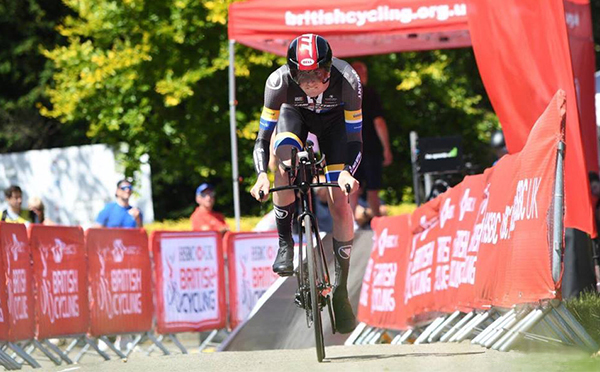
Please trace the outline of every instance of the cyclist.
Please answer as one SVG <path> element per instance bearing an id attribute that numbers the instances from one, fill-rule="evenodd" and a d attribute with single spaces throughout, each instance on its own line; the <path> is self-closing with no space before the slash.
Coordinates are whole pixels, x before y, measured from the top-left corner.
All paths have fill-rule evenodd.
<path id="1" fill-rule="evenodd" d="M 267 198 L 270 183 L 266 173 L 269 159 L 269 145 L 272 132 L 277 131 L 274 140 L 275 154 L 281 161 L 290 163 L 292 147 L 302 150 L 309 131 L 316 135 L 327 163 L 324 169 L 327 182 L 339 182 L 340 188 L 329 188 L 328 204 L 334 221 L 333 236 L 333 248 L 336 260 L 336 277 L 333 295 L 333 305 L 336 318 L 336 327 L 340 333 L 350 333 L 357 324 L 348 298 L 347 283 L 351 249 L 354 235 L 352 211 L 347 199 L 346 185 L 350 185 L 350 193 L 357 191 L 360 183 L 352 176 L 360 164 L 362 148 L 362 89 L 358 75 L 348 63 L 333 57 L 330 45 L 323 37 L 313 34 L 304 34 L 293 40 L 288 47 L 286 64 L 277 69 L 267 79 L 259 130 L 254 149 L 254 162 L 258 178 L 251 191 L 252 196 L 260 201 L 260 190 L 264 193 L 263 199 Z M 279 238 L 279 250 L 272 269 L 281 276 L 293 275 L 293 254 L 292 223 L 295 210 L 295 196 L 293 191 L 287 190 L 274 194 L 273 201 Z M 283 186 L 288 183 L 285 171 L 280 167 L 275 173 L 275 187 Z"/>

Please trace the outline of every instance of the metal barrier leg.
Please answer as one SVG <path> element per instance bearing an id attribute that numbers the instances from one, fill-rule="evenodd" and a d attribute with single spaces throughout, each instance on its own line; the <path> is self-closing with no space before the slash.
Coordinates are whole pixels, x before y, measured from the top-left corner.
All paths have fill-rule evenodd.
<path id="1" fill-rule="evenodd" d="M 526 316 L 519 320 L 509 329 L 507 331 L 501 338 L 492 345 L 492 349 L 499 350 L 502 345 L 508 340 L 511 339 L 514 334 L 519 331 L 528 324 L 533 319 L 538 316 L 541 311 L 540 309 L 534 309 L 529 312 Z"/>
<path id="2" fill-rule="evenodd" d="M 145 335 L 162 351 L 164 355 L 170 355 L 170 353 L 168 349 L 156 338 L 154 336 L 151 332 L 147 332 Z"/>
<path id="3" fill-rule="evenodd" d="M 344 345 L 348 346 L 351 345 L 355 344 L 355 342 L 367 326 L 366 323 L 361 322 L 358 325 L 345 342 Z"/>
<path id="4" fill-rule="evenodd" d="M 101 350 L 100 349 L 96 341 L 96 340 L 90 338 L 84 335 L 84 339 L 89 347 L 93 348 L 100 356 L 106 360 L 110 360 L 110 358 L 108 354 Z M 84 348 L 76 360 L 77 363 L 79 360 L 87 350 L 84 346 Z"/>
<path id="5" fill-rule="evenodd" d="M 62 362 L 60 358 L 58 358 L 48 350 L 37 340 L 33 340 L 33 345 L 44 354 L 56 365 L 60 365 Z"/>
<path id="6" fill-rule="evenodd" d="M 168 336 L 176 346 L 180 349 L 183 354 L 188 354 L 188 352 L 186 348 L 182 345 L 178 339 L 175 334 L 169 334 Z"/>
<path id="7" fill-rule="evenodd" d="M 597 351 L 599 347 L 597 343 L 593 340 L 585 330 L 562 303 L 556 308 L 558 313 L 566 323 L 574 332 L 580 339 L 589 350 L 595 352 Z"/>
<path id="8" fill-rule="evenodd" d="M 213 330 L 209 335 L 202 343 L 199 348 L 200 353 L 212 340 L 217 334 L 218 332 L 218 330 Z"/>
<path id="9" fill-rule="evenodd" d="M 413 333 L 415 332 L 414 329 L 409 329 L 401 335 L 401 336 L 396 343 L 397 344 L 404 344 Z"/>
<path id="10" fill-rule="evenodd" d="M 367 326 L 364 330 L 359 336 L 356 340 L 355 344 L 361 345 L 366 338 L 370 335 L 374 328 L 369 326 Z"/>
<path id="11" fill-rule="evenodd" d="M 41 368 L 41 365 L 30 355 L 24 351 L 21 347 L 14 343 L 9 342 L 8 345 L 17 355 L 34 368 Z"/>
<path id="12" fill-rule="evenodd" d="M 427 341 L 428 338 L 431 333 L 443 323 L 446 317 L 447 316 L 443 316 L 436 318 L 433 322 L 429 324 L 423 332 L 419 336 L 415 341 L 414 343 L 416 344 L 420 344 Z"/>
<path id="13" fill-rule="evenodd" d="M 495 341 L 502 337 L 503 333 L 510 329 L 512 326 L 518 322 L 516 311 L 508 317 L 492 332 L 484 339 L 482 341 L 482 346 L 489 348 L 493 345 Z"/>
<path id="14" fill-rule="evenodd" d="M 0 356 L 1 364 L 8 370 L 14 370 L 21 369 L 21 365 L 8 355 L 4 350 L 0 349 Z"/>
<path id="15" fill-rule="evenodd" d="M 73 364 L 72 360 L 64 353 L 63 353 L 61 349 L 47 340 L 44 340 L 43 342 L 45 346 L 52 350 L 53 351 L 63 360 L 68 364 Z"/>
<path id="16" fill-rule="evenodd" d="M 548 321 L 554 325 L 562 334 L 570 340 L 572 344 L 585 348 L 585 346 L 581 340 L 577 336 L 569 327 L 560 316 L 556 310 L 557 309 L 553 309 L 547 317 Z"/>
<path id="17" fill-rule="evenodd" d="M 451 329 L 441 336 L 440 341 L 443 342 L 447 342 L 453 334 L 465 324 L 476 314 L 473 310 L 472 312 L 468 313 L 453 326 L 452 325 Z"/>
<path id="18" fill-rule="evenodd" d="M 452 342 L 461 342 L 469 336 L 478 325 L 484 322 L 488 319 L 490 315 L 489 311 L 485 312 L 476 317 L 466 326 L 454 335 L 450 340 Z"/>
<path id="19" fill-rule="evenodd" d="M 508 317 L 515 313 L 515 309 L 511 309 L 511 310 L 504 314 L 500 316 L 495 320 L 478 335 L 472 340 L 472 343 L 481 345 L 484 339 L 488 337 L 490 333 L 495 331 Z"/>
<path id="20" fill-rule="evenodd" d="M 461 312 L 457 310 L 449 316 L 433 331 L 432 331 L 427 340 L 430 343 L 436 341 L 441 332 L 449 326 L 461 313 Z"/>
<path id="21" fill-rule="evenodd" d="M 138 334 L 134 340 L 129 346 L 125 353 L 124 354 L 128 357 L 130 354 L 135 348 L 142 340 L 144 336 L 145 335 Z"/>
<path id="22" fill-rule="evenodd" d="M 524 333 L 526 332 L 538 323 L 550 310 L 550 308 L 545 309 L 537 309 L 528 321 L 524 322 L 520 328 L 515 330 L 515 332 L 510 336 L 507 339 L 499 348 L 500 351 L 508 351 L 513 344 L 520 338 L 523 337 Z"/>
<path id="23" fill-rule="evenodd" d="M 65 348 L 64 354 L 68 356 L 68 355 L 78 343 L 81 338 L 74 338 L 73 340 L 66 349 Z"/>
<path id="24" fill-rule="evenodd" d="M 149 346 L 146 352 L 147 357 L 148 356 L 153 352 L 156 347 L 156 345 L 154 342 L 153 344 Z M 160 342 L 163 340 L 164 336 L 162 334 L 158 336 L 157 341 Z"/>
<path id="25" fill-rule="evenodd" d="M 126 358 L 126 355 L 121 352 L 112 342 L 110 342 L 106 336 L 100 336 L 99 339 L 105 343 L 119 358 L 124 359 Z"/>

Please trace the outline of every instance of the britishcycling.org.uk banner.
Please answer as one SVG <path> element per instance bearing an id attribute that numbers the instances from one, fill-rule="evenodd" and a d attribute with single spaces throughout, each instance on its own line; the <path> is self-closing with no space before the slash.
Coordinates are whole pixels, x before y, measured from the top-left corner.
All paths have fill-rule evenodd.
<path id="1" fill-rule="evenodd" d="M 227 248 L 229 275 L 230 313 L 230 327 L 234 328 L 247 318 L 260 298 L 273 283 L 277 280 L 278 276 L 271 270 L 278 248 L 278 237 L 276 232 L 260 233 L 228 233 L 225 238 L 225 244 Z"/>
<path id="2" fill-rule="evenodd" d="M 359 310 L 359 319 L 368 324 L 384 327 L 401 329 L 430 314 L 495 306 L 504 307 L 559 297 L 558 285 L 553 282 L 551 273 L 552 203 L 558 144 L 564 132 L 565 94 L 559 91 L 534 126 L 522 152 L 504 156 L 497 164 L 480 175 L 468 177 L 459 184 L 437 198 L 418 208 L 408 220 L 401 217 L 387 217 L 375 219 L 373 225 L 375 243 L 364 279 Z"/>
<path id="3" fill-rule="evenodd" d="M 153 309 L 152 292 L 152 277 L 147 234 L 141 229 L 93 228 L 86 230 L 86 245 L 89 265 L 90 301 L 90 316 L 91 320 L 90 333 L 95 336 L 125 333 L 147 332 L 152 328 Z"/>
<path id="4" fill-rule="evenodd" d="M 170 232 L 158 231 L 151 234 L 151 240 L 157 285 L 157 331 L 163 334 L 179 332 L 201 331 L 224 328 L 226 323 L 225 272 L 221 236 L 218 232 Z"/>
<path id="5" fill-rule="evenodd" d="M 229 8 L 228 39 L 262 50 L 284 55 L 289 41 L 304 33 L 324 34 L 338 57 L 395 52 L 401 50 L 411 50 L 462 47 L 470 45 L 467 21 L 468 2 L 463 0 L 432 0 L 424 4 L 422 0 L 378 0 L 377 2 L 340 0 L 308 3 L 306 1 L 292 0 L 277 2 L 269 0 L 255 0 L 243 2 L 233 2 Z M 406 36 L 424 32 L 433 37 L 414 38 Z"/>
<path id="6" fill-rule="evenodd" d="M 0 222 L 0 272 L 2 276 L 0 282 L 0 340 L 13 342 L 32 339 L 34 335 L 34 303 L 31 264 L 31 256 L 26 227 L 21 224 L 17 224 Z"/>
<path id="7" fill-rule="evenodd" d="M 41 339 L 52 338 L 65 335 L 83 334 L 87 332 L 89 323 L 87 264 L 83 231 L 81 227 L 49 226 L 34 224 L 29 227 L 29 239 L 32 251 L 34 278 L 37 295 L 36 297 L 37 325 L 36 338 Z"/>

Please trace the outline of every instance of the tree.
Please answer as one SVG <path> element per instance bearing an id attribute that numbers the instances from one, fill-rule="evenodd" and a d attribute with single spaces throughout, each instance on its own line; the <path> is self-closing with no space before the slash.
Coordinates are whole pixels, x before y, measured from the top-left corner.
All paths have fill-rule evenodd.
<path id="1" fill-rule="evenodd" d="M 2 126 L 0 133 L 0 152 L 11 152 L 84 143 L 88 141 L 80 123 L 74 125 L 72 130 L 64 131 L 58 121 L 42 117 L 35 105 L 44 100 L 43 91 L 52 74 L 52 63 L 43 57 L 40 51 L 40 47 L 50 47 L 64 42 L 61 36 L 54 30 L 62 18 L 68 14 L 68 9 L 59 1 L 26 0 L 18 2 L 0 2 L 0 37 L 0 97 L 0 122 Z"/>

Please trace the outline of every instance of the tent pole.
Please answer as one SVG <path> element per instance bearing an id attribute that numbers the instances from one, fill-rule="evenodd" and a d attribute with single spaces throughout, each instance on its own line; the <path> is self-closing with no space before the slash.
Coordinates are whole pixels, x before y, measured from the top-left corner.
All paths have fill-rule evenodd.
<path id="1" fill-rule="evenodd" d="M 240 231 L 240 211 L 239 188 L 239 173 L 238 169 L 237 138 L 236 109 L 235 84 L 235 80 L 234 63 L 235 59 L 234 50 L 235 40 L 229 40 L 229 95 L 230 117 L 230 128 L 231 150 L 232 174 L 235 219 L 236 223 L 236 231 Z"/>

